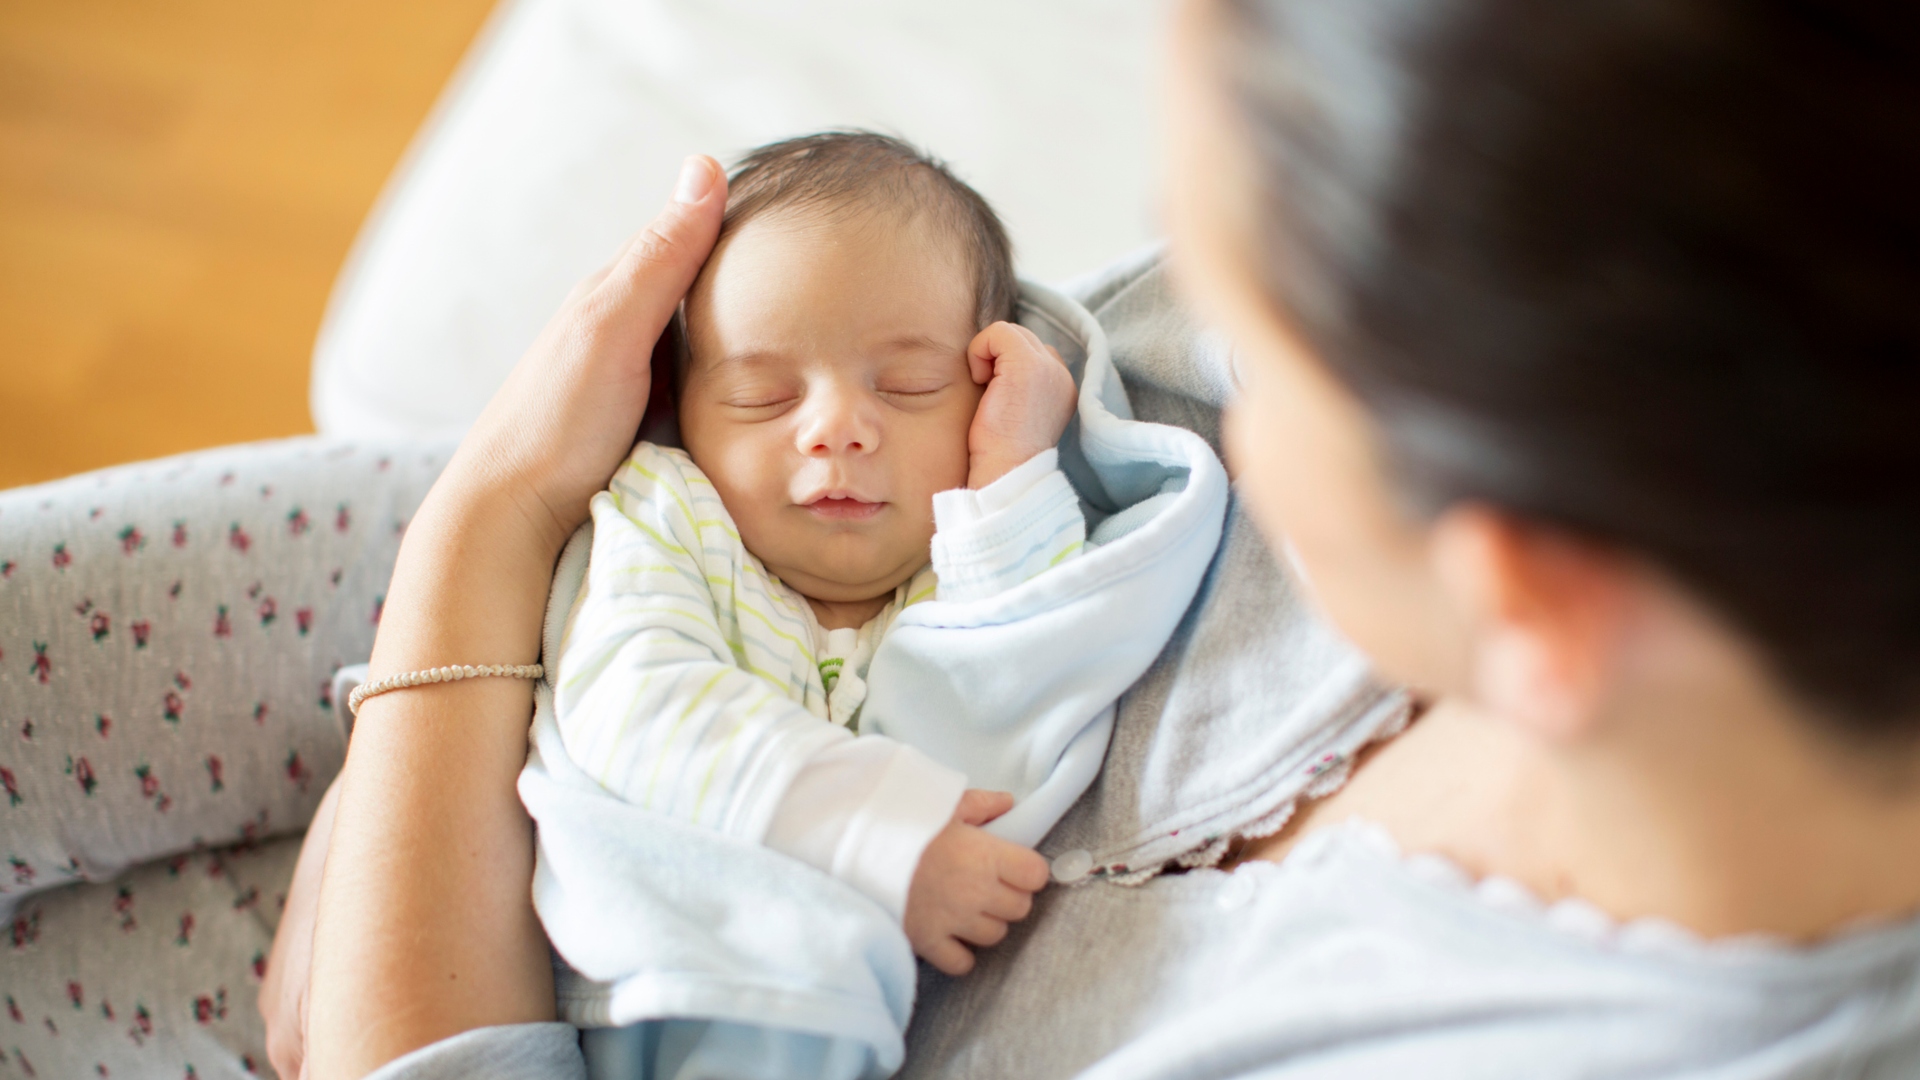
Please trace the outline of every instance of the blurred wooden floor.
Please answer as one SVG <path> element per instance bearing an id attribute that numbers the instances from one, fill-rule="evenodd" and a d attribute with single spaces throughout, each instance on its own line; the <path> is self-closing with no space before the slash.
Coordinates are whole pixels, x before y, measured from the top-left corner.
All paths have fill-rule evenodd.
<path id="1" fill-rule="evenodd" d="M 306 387 L 310 351 L 331 283 L 363 216 L 491 7 L 491 0 L 7 0 L 0 4 L 0 488 L 203 446 L 311 431 Z"/>

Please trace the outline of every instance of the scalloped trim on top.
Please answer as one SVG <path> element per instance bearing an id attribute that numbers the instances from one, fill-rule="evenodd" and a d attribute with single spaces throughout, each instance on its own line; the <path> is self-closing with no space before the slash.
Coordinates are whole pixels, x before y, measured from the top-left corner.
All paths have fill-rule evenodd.
<path id="1" fill-rule="evenodd" d="M 1182 871 L 1217 867 L 1237 841 L 1255 841 L 1275 834 L 1285 827 L 1302 801 L 1313 801 L 1335 793 L 1350 779 L 1353 760 L 1368 748 L 1402 734 L 1415 715 L 1410 701 L 1403 701 L 1398 709 L 1367 738 L 1348 751 L 1330 751 L 1302 767 L 1308 779 L 1298 795 L 1284 801 L 1248 823 L 1225 832 L 1204 835 L 1192 847 L 1146 867 L 1133 867 L 1120 862 L 1095 866 L 1086 877 L 1068 887 L 1096 881 L 1136 888 L 1175 868 Z"/>
<path id="2" fill-rule="evenodd" d="M 1389 862 L 1420 883 L 1457 895 L 1507 917 L 1535 922 L 1553 931 L 1588 944 L 1601 945 L 1638 955 L 1682 959 L 1803 960 L 1811 953 L 1891 933 L 1912 935 L 1920 948 L 1920 916 L 1864 918 L 1810 944 L 1799 944 L 1774 934 L 1752 933 L 1708 938 L 1669 919 L 1650 915 L 1622 921 L 1578 896 L 1549 903 L 1523 882 L 1500 875 L 1477 877 L 1449 857 L 1432 853 L 1407 854 L 1383 826 L 1364 819 L 1351 819 L 1309 833 L 1278 863 L 1269 862 L 1256 874 L 1311 868 L 1345 852 L 1360 851 L 1367 857 Z M 1257 864 L 1252 860 L 1232 870 L 1235 874 Z"/>

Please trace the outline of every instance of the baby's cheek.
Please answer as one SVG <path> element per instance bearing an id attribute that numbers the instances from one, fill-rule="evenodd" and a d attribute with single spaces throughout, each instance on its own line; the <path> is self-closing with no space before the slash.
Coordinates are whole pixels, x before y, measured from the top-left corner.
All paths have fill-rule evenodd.
<path id="1" fill-rule="evenodd" d="M 745 439 L 709 447 L 709 453 L 695 459 L 707 476 L 740 531 L 743 543 L 757 554 L 766 541 L 777 539 L 779 530 L 771 519 L 776 508 L 785 504 L 785 478 L 768 464 L 776 455 L 755 452 Z"/>
<path id="2" fill-rule="evenodd" d="M 930 552 L 931 539 L 935 531 L 935 520 L 932 508 L 932 500 L 930 492 L 925 499 L 920 501 L 911 515 L 902 515 L 902 545 L 925 552 Z"/>
<path id="3" fill-rule="evenodd" d="M 968 477 L 970 453 L 970 436 L 972 423 L 981 394 L 977 392 L 972 395 L 971 402 L 963 411 L 963 415 L 957 416 L 942 441 L 944 453 L 942 483 L 936 490 L 948 490 L 952 488 L 965 486 Z"/>
<path id="4" fill-rule="evenodd" d="M 923 464 L 914 479 L 914 520 L 924 522 L 930 533 L 934 519 L 932 510 L 933 496 L 937 493 L 966 487 L 968 476 L 968 458 L 964 450 L 957 454 L 950 454 Z"/>

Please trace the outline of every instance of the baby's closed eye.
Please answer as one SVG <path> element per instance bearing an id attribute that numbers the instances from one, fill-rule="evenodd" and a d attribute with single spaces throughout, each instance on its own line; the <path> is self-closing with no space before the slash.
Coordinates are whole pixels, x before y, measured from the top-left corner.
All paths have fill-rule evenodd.
<path id="1" fill-rule="evenodd" d="M 890 379 L 882 380 L 876 387 L 876 391 L 882 395 L 902 397 L 922 397 L 940 392 L 954 384 L 951 378 L 922 378 Z"/>
<path id="2" fill-rule="evenodd" d="M 937 411 L 948 401 L 955 388 L 955 380 L 940 378 L 915 380 L 885 380 L 875 384 L 874 393 L 877 398 L 896 411 L 907 414 Z"/>
<path id="3" fill-rule="evenodd" d="M 743 393 L 729 395 L 722 399 L 722 404 L 732 408 L 750 410 L 771 409 L 790 404 L 797 400 L 797 395 L 789 391 L 771 391 L 759 393 Z"/>
<path id="4" fill-rule="evenodd" d="M 917 399 L 930 399 L 953 387 L 966 373 L 963 366 L 945 362 L 937 362 L 925 356 L 914 356 L 879 365 L 872 375 L 872 389 L 881 397 L 905 404 Z"/>
<path id="5" fill-rule="evenodd" d="M 715 399 L 727 407 L 746 410 L 768 410 L 792 404 L 802 396 L 802 387 L 795 382 L 778 379 L 742 379 L 728 382 L 719 387 Z"/>

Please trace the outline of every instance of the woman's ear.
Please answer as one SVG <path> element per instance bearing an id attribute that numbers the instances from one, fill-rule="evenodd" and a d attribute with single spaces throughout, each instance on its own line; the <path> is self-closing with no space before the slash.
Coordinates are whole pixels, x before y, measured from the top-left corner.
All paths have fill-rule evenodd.
<path id="1" fill-rule="evenodd" d="M 1617 670 L 1629 579 L 1622 561 L 1606 549 L 1551 527 L 1529 524 L 1486 506 L 1466 505 L 1446 510 L 1433 524 L 1430 548 L 1438 581 L 1468 630 L 1470 692 L 1480 706 L 1553 740 L 1584 738 L 1599 723 Z"/>

